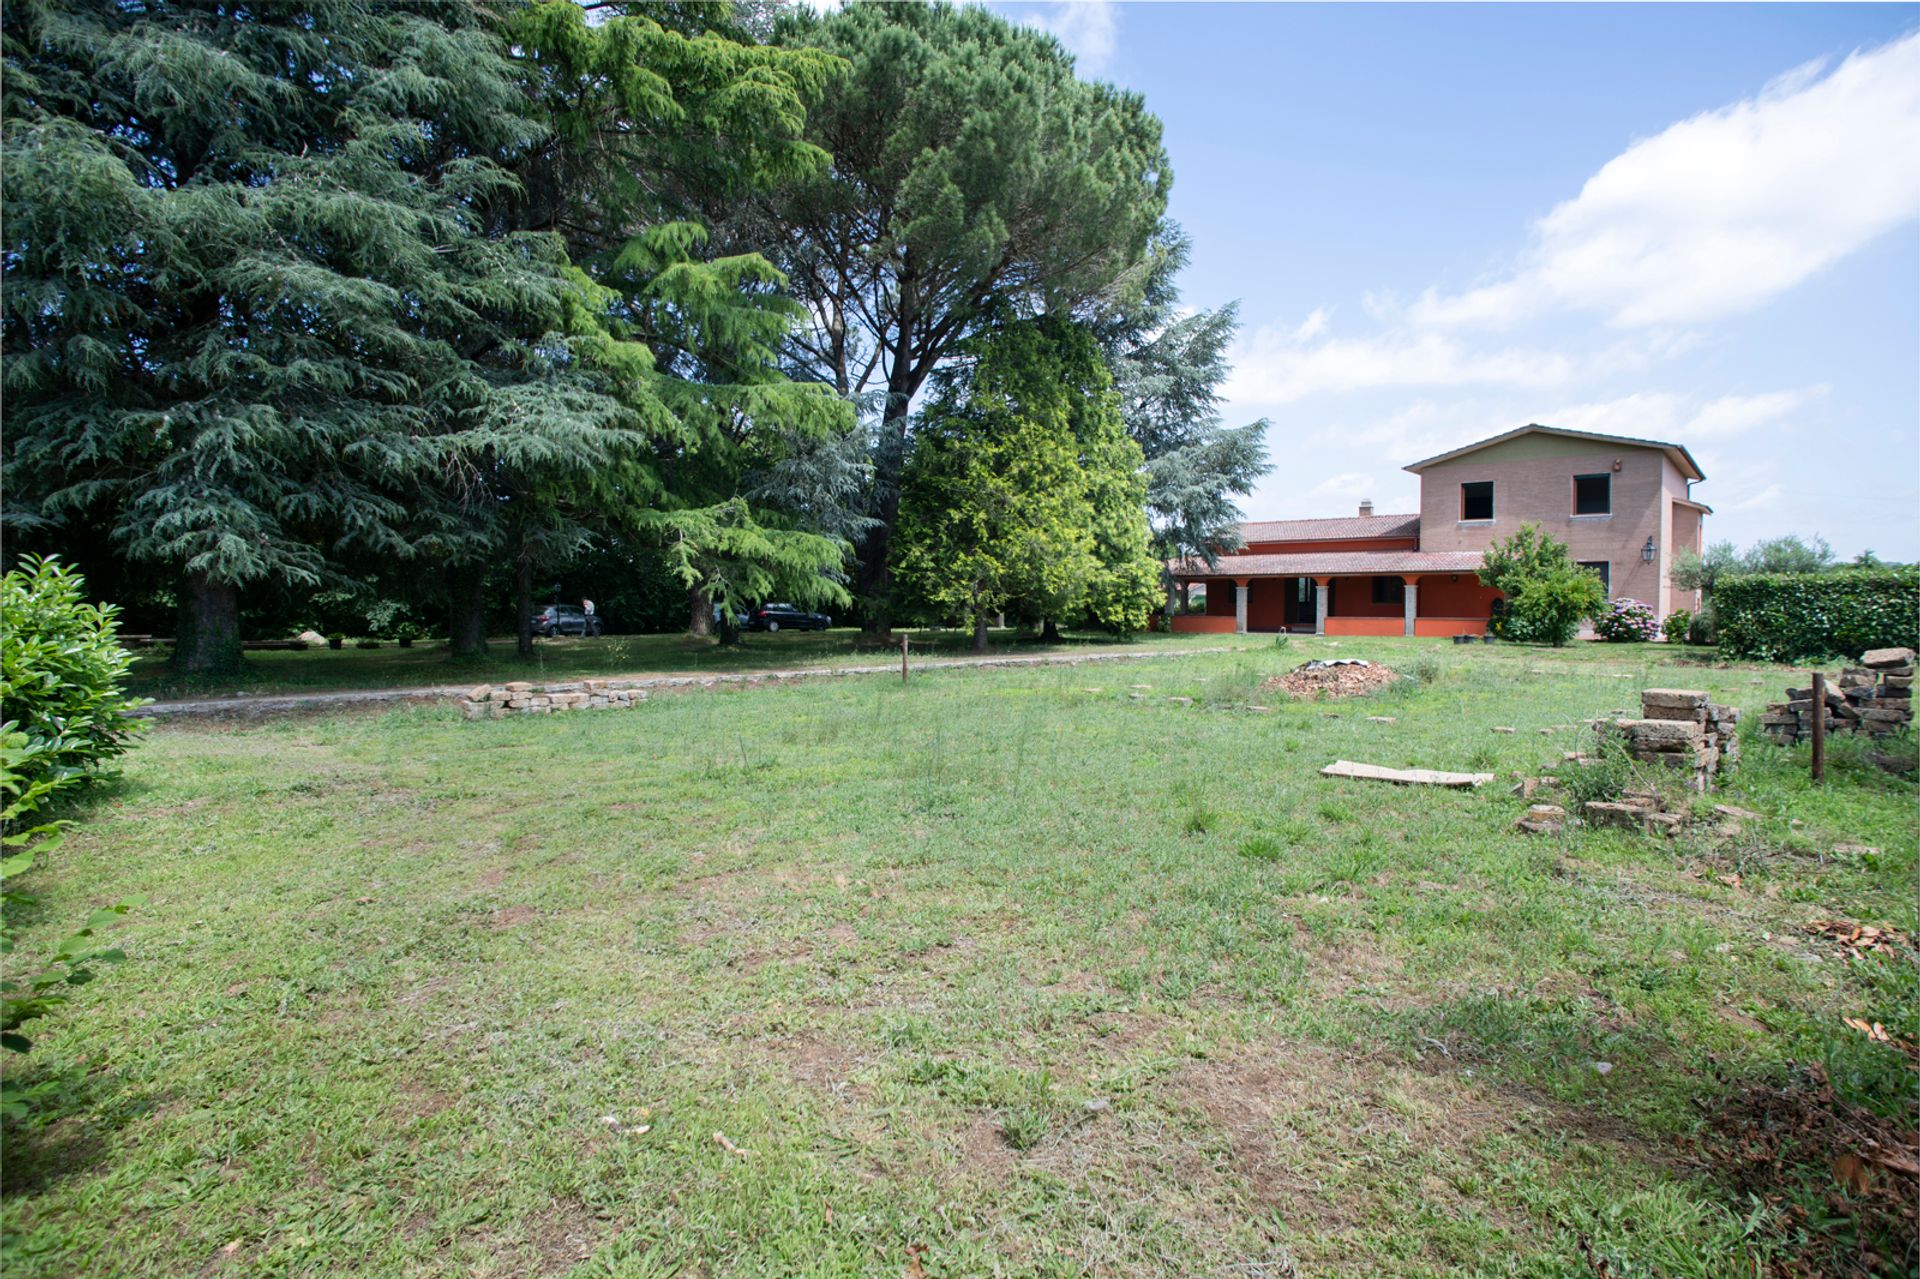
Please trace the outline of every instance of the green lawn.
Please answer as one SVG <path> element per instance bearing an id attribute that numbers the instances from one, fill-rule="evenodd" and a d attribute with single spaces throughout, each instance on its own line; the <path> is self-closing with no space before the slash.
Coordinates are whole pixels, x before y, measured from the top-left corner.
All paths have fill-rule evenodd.
<path id="1" fill-rule="evenodd" d="M 154 731 L 37 878 L 45 906 L 21 949 L 42 950 L 91 905 L 142 897 L 121 937 L 129 954 L 42 1031 L 29 1068 L 81 1072 L 71 1109 L 6 1134 L 8 1275 L 636 1276 L 1753 1275 L 1795 1252 L 1833 1274 L 1862 1237 L 1899 1273 L 1902 1221 L 1841 1200 L 1823 1147 L 1757 1170 L 1714 1152 L 1713 1128 L 1738 1125 L 1749 1090 L 1791 1082 L 1790 1063 L 1823 1065 L 1841 1102 L 1898 1114 L 1913 1092 L 1900 1051 L 1843 1026 L 1849 1015 L 1915 1034 L 1913 953 L 1849 960 L 1801 930 L 1822 916 L 1916 928 L 1914 788 L 1867 769 L 1843 746 L 1824 791 L 1806 782 L 1804 754 L 1749 739 L 1744 771 L 1716 798 L 1766 815 L 1749 834 L 1520 836 L 1507 781 L 1578 745 L 1576 720 L 1632 704 L 1643 685 L 1704 687 L 1752 711 L 1787 682 L 1785 670 L 1662 667 L 1666 650 L 1465 648 L 1401 639 L 1271 642 L 1230 655 L 1111 666 L 972 671 L 660 696 L 639 709 L 468 723 L 450 706 Z M 1365 701 L 1292 705 L 1257 684 L 1313 655 L 1372 656 L 1428 675 Z M 1502 784 L 1463 794 L 1319 778 L 1331 759 L 1498 771 Z"/>
<path id="2" fill-rule="evenodd" d="M 443 641 L 424 641 L 404 649 L 390 642 L 371 650 L 354 648 L 248 653 L 246 671 L 233 677 L 179 677 L 168 670 L 168 649 L 146 650 L 136 655 L 129 686 L 142 697 L 167 698 L 243 693 L 269 694 L 439 685 L 488 680 L 553 680 L 666 672 L 715 672 L 898 660 L 899 643 L 872 639 L 856 629 L 842 628 L 821 632 L 745 633 L 732 645 L 675 634 L 539 639 L 532 658 L 521 660 L 512 637 L 495 638 L 485 658 L 453 662 Z M 1061 644 L 1043 644 L 1015 630 L 991 631 L 989 657 L 1145 647 L 1201 648 L 1272 643 L 1272 637 L 1144 634 L 1122 641 L 1098 634 L 1069 633 Z M 914 631 L 906 632 L 914 658 L 972 657 L 970 630 Z"/>

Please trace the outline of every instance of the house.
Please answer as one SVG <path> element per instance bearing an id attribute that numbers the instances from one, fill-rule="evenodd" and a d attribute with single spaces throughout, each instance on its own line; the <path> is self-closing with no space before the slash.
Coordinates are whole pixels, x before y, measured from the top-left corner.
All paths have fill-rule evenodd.
<path id="1" fill-rule="evenodd" d="M 1176 632 L 1308 631 L 1332 635 L 1449 635 L 1485 633 L 1498 593 L 1475 576 L 1488 547 L 1530 522 L 1568 545 L 1572 558 L 1599 574 L 1611 597 L 1629 596 L 1652 605 L 1662 617 L 1679 608 L 1698 609 L 1698 594 L 1680 591 L 1670 580 L 1676 552 L 1701 549 L 1703 519 L 1711 509 L 1692 498 L 1691 486 L 1705 477 L 1683 445 L 1532 424 L 1407 466 L 1421 481 L 1420 510 L 1406 515 L 1374 514 L 1370 500 L 1350 517 L 1249 522 L 1240 526 L 1245 547 L 1208 562 L 1190 559 L 1169 566 L 1178 584 L 1206 584 L 1206 612 L 1173 618 Z"/>

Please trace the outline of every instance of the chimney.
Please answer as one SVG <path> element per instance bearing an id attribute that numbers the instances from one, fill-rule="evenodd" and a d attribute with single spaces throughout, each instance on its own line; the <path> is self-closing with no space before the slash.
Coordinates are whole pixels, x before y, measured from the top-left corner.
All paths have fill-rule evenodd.
<path id="1" fill-rule="evenodd" d="M 1358 509 L 1358 513 L 1360 517 L 1369 517 L 1373 515 L 1374 511 L 1373 501 L 1370 499 L 1360 501 Z"/>

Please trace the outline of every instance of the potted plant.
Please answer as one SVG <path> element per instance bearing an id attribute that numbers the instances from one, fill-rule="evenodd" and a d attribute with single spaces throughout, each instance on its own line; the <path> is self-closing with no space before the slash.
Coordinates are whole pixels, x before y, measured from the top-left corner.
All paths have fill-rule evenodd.
<path id="1" fill-rule="evenodd" d="M 343 633 L 337 632 L 328 633 L 327 640 L 327 645 L 330 650 L 338 651 L 344 647 L 345 637 Z"/>

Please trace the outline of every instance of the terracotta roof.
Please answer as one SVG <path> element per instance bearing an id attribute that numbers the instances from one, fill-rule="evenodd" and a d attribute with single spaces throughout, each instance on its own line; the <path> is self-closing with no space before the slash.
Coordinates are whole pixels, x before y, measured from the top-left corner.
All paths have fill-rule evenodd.
<path id="1" fill-rule="evenodd" d="M 1199 559 L 1172 563 L 1170 567 L 1175 576 L 1199 579 L 1250 576 L 1289 576 L 1367 575 L 1409 573 L 1469 573 L 1479 568 L 1484 557 L 1480 551 L 1408 551 L 1359 551 L 1221 555 L 1211 567 Z"/>
<path id="2" fill-rule="evenodd" d="M 1311 541 L 1379 537 L 1418 537 L 1420 517 L 1417 513 L 1311 519 L 1244 522 L 1238 526 L 1242 537 L 1246 543 L 1273 541 Z"/>
<path id="3" fill-rule="evenodd" d="M 1422 460 L 1404 467 L 1407 471 L 1417 473 L 1426 468 L 1524 435 L 1537 433 L 1625 446 L 1660 449 L 1687 478 L 1696 481 L 1705 480 L 1704 474 L 1684 446 L 1668 442 L 1547 426 L 1535 423 Z"/>

